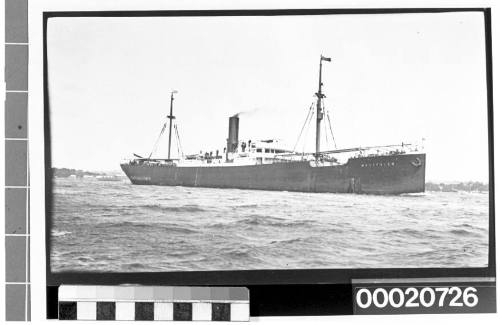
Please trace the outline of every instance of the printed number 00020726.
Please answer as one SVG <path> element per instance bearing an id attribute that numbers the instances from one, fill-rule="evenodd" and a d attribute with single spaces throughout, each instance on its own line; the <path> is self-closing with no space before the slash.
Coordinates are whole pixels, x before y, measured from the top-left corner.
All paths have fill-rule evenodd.
<path id="1" fill-rule="evenodd" d="M 463 290 L 459 287 L 425 287 L 421 288 L 409 287 L 404 290 L 400 288 L 392 288 L 388 290 L 385 288 L 376 288 L 373 292 L 365 288 L 359 289 L 356 294 L 356 304 L 361 308 L 369 308 L 372 304 L 378 308 L 392 307 L 395 308 L 413 308 L 422 306 L 427 308 L 433 306 L 437 303 L 437 307 L 444 307 L 447 301 L 447 306 L 454 307 L 475 307 L 478 303 L 477 289 L 473 287 L 468 287 Z M 451 297 L 448 302 L 447 296 Z"/>

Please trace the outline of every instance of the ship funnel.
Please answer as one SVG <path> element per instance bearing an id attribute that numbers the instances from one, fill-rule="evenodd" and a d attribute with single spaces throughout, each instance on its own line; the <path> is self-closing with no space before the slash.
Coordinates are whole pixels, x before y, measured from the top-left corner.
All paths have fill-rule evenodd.
<path id="1" fill-rule="evenodd" d="M 239 140 L 238 133 L 239 135 L 239 119 L 238 115 L 234 115 L 229 118 L 229 129 L 227 143 L 226 155 L 226 159 L 228 159 L 228 153 L 232 153 L 237 151 Z"/>

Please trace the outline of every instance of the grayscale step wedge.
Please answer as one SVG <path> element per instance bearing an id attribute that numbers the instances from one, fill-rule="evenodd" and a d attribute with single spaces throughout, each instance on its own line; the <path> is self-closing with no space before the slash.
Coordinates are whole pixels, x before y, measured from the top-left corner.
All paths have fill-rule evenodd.
<path id="1" fill-rule="evenodd" d="M 247 288 L 241 287 L 181 287 L 124 285 L 120 286 L 61 285 L 59 289 L 58 298 L 59 305 L 58 316 L 59 320 L 144 320 L 183 321 L 249 321 L 249 292 Z"/>

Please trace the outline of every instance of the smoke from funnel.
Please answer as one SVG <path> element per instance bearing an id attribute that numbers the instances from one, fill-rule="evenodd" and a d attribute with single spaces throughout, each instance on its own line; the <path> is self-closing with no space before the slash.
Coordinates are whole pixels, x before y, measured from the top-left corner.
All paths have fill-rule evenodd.
<path id="1" fill-rule="evenodd" d="M 241 115 L 251 115 L 257 113 L 262 108 L 254 108 L 252 109 L 241 111 L 233 115 L 233 117 L 239 117 Z"/>

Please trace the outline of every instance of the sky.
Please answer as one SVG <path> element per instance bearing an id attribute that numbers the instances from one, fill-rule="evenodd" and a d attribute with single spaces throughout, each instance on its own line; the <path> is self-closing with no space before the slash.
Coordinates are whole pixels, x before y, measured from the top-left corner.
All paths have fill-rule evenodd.
<path id="1" fill-rule="evenodd" d="M 174 111 L 184 154 L 220 150 L 225 146 L 229 116 L 239 112 L 250 112 L 240 116 L 240 139 L 257 139 L 277 138 L 293 147 L 317 90 L 319 58 L 321 54 L 332 58 L 332 63 L 324 63 L 323 74 L 325 105 L 330 114 L 337 147 L 342 148 L 424 141 L 427 156 L 426 179 L 432 181 L 488 181 L 486 73 L 483 14 L 466 13 L 240 17 L 50 18 L 48 25 L 48 60 L 52 154 L 53 166 L 96 171 L 119 170 L 119 162 L 135 153 L 144 156 L 149 155 L 169 112 L 170 92 L 175 89 Z M 155 157 L 167 157 L 167 136 L 160 141 Z M 303 150 L 314 149 L 314 126 L 312 124 Z M 323 141 L 322 150 L 332 149 L 331 144 Z"/>

